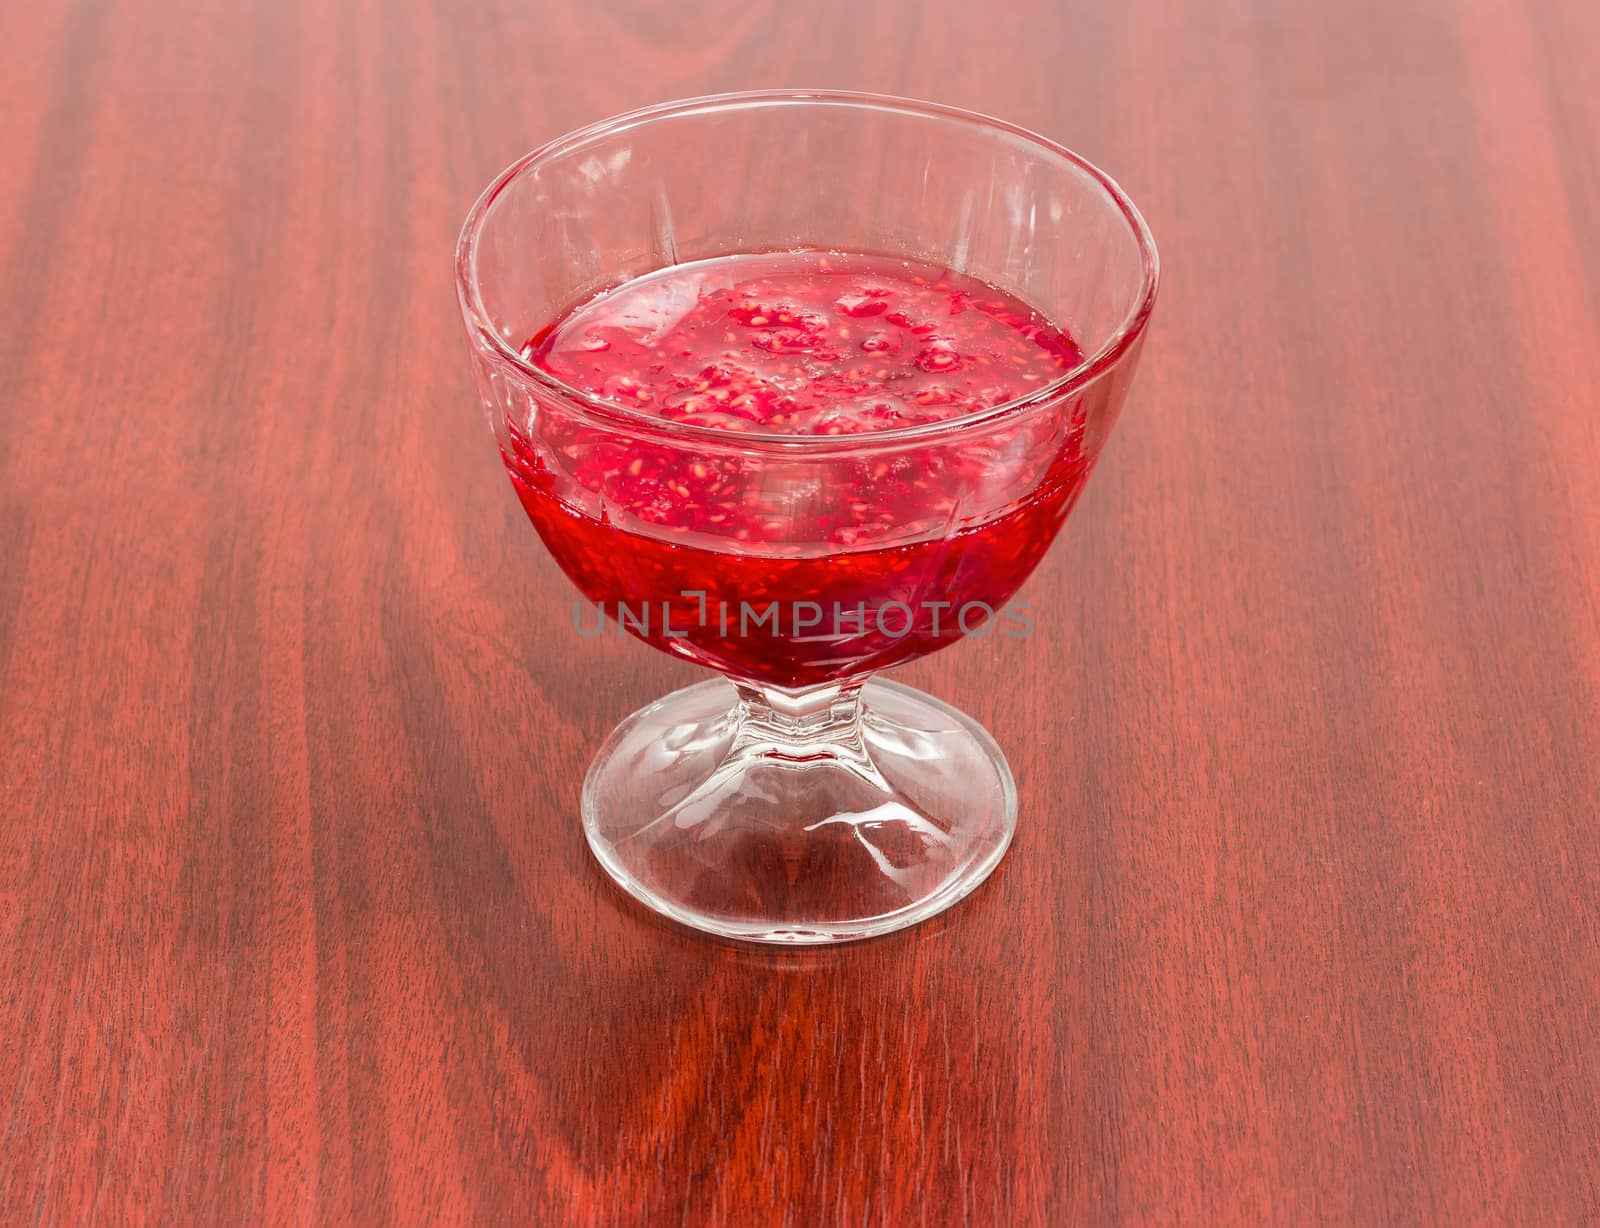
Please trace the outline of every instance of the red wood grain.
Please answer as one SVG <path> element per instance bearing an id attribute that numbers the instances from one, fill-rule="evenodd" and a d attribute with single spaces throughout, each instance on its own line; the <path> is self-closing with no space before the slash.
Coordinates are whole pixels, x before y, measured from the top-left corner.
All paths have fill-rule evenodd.
<path id="1" fill-rule="evenodd" d="M 1582 1224 L 1600 1221 L 1600 838 L 1600 95 L 1592 88 L 1600 9 L 1585 0 L 1221 0 L 988 6 L 852 0 L 458 4 L 437 0 L 70 0 L 0 7 L 0 1221 L 8 1223 L 1075 1224 Z M 454 233 L 477 188 L 520 151 L 577 123 L 668 96 L 791 83 L 903 92 L 999 113 L 1063 139 L 1115 173 L 1145 209 L 1162 246 L 1167 280 L 1132 405 L 1074 522 L 1030 587 L 1039 633 L 967 644 L 905 672 L 986 722 L 1013 760 L 1023 800 L 1018 842 L 988 886 L 934 925 L 852 949 L 788 955 L 718 946 L 654 922 L 603 882 L 574 818 L 583 766 L 616 720 L 693 673 L 638 645 L 572 634 L 569 591 L 518 512 L 477 412 L 449 279 Z"/>

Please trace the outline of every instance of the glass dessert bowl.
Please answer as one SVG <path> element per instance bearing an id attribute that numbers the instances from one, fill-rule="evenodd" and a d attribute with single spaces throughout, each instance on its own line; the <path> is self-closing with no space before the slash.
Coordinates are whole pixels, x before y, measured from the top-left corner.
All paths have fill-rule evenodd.
<path id="1" fill-rule="evenodd" d="M 1006 606 L 1049 547 L 1098 458 L 1132 377 L 1158 280 L 1155 247 L 1139 214 L 1113 181 L 1069 151 L 1021 129 L 968 112 L 890 98 L 811 91 L 730 95 L 669 104 L 595 124 L 545 146 L 507 169 L 473 207 L 458 247 L 458 288 L 486 407 L 516 492 L 551 554 L 606 621 L 723 676 L 672 694 L 627 718 L 601 748 L 584 783 L 581 812 L 588 841 L 610 877 L 651 908 L 693 927 L 740 940 L 812 944 L 881 934 L 935 914 L 973 890 L 997 864 L 1015 829 L 1017 796 L 1004 757 L 981 726 L 935 698 L 870 675 L 973 634 L 1024 634 L 1030 621 Z"/>

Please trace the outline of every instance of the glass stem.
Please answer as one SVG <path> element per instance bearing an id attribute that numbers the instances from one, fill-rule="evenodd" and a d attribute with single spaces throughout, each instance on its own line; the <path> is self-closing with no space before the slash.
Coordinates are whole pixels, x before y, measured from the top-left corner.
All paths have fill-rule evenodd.
<path id="1" fill-rule="evenodd" d="M 865 679 L 860 678 L 796 690 L 735 681 L 739 697 L 739 731 L 732 749 L 735 756 L 758 755 L 764 758 L 804 762 L 826 759 L 839 760 L 873 772 L 865 747 L 861 724 L 862 713 L 861 692 Z"/>

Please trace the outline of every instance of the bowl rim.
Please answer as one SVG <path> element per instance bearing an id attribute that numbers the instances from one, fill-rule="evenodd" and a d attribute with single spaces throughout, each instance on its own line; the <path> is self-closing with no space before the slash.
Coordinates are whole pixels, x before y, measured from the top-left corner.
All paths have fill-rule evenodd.
<path id="1" fill-rule="evenodd" d="M 589 414 L 630 431 L 726 448 L 856 452 L 883 444 L 896 445 L 963 433 L 1076 393 L 1110 371 L 1137 342 L 1152 311 L 1160 278 L 1159 255 L 1150 229 L 1132 200 L 1113 178 L 1074 151 L 1031 130 L 983 113 L 947 105 L 875 93 L 820 89 L 778 89 L 711 94 L 661 103 L 613 115 L 567 132 L 523 155 L 497 174 L 469 211 L 456 246 L 455 275 L 458 298 L 469 333 L 484 351 L 518 375 Z M 824 436 L 738 431 L 662 419 L 635 407 L 581 390 L 531 363 L 495 329 L 482 298 L 477 271 L 479 241 L 490 211 L 499 196 L 531 166 L 603 138 L 656 120 L 749 107 L 797 104 L 849 106 L 941 119 L 1016 136 L 1077 167 L 1098 184 L 1116 204 L 1133 233 L 1142 258 L 1141 289 L 1122 320 L 1102 345 L 1066 373 L 1018 398 L 944 420 L 845 436 Z"/>

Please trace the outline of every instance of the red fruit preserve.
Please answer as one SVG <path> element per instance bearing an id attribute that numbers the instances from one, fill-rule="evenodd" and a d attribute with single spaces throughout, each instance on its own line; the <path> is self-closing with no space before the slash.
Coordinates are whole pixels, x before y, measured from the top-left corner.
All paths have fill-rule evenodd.
<path id="1" fill-rule="evenodd" d="M 1047 549 L 1088 474 L 1083 404 L 1073 402 L 1006 415 L 980 431 L 873 436 L 961 417 L 1045 390 L 1083 360 L 1073 339 L 1026 304 L 970 277 L 914 262 L 833 252 L 803 251 L 733 256 L 672 267 L 602 292 L 567 313 L 527 343 L 526 359 L 567 385 L 635 411 L 633 426 L 552 406 L 509 426 L 505 460 L 524 506 L 561 567 L 601 610 L 585 627 L 591 635 L 605 617 L 660 648 L 753 682 L 796 687 L 836 680 L 915 657 L 969 633 L 986 633 Z M 718 432 L 681 432 L 684 423 Z"/>

